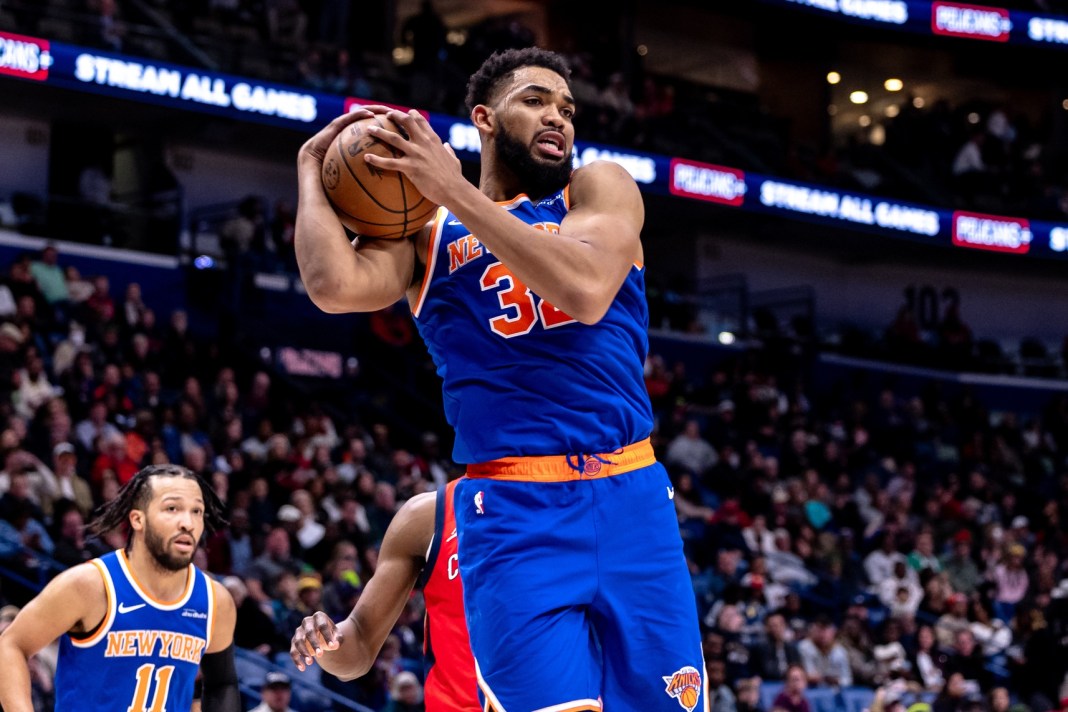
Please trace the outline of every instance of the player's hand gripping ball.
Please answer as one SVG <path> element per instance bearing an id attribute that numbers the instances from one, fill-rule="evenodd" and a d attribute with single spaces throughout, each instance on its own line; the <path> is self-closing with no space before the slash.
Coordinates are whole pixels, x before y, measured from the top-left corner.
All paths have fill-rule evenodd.
<path id="1" fill-rule="evenodd" d="M 388 158 L 400 157 L 401 152 L 371 135 L 366 129 L 374 124 L 407 137 L 404 131 L 384 115 L 376 115 L 352 123 L 339 134 L 328 150 L 322 165 L 322 182 L 328 198 L 345 227 L 363 237 L 397 239 L 405 237 L 419 230 L 430 220 L 438 206 L 425 199 L 406 176 L 399 172 L 382 170 L 367 163 L 362 157 L 368 152 Z"/>

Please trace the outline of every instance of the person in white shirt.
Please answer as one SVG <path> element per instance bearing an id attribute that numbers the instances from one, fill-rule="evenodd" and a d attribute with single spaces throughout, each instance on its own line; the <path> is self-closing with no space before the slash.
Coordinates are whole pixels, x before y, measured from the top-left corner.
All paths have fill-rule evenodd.
<path id="1" fill-rule="evenodd" d="M 299 524 L 296 531 L 297 540 L 305 550 L 311 549 L 322 540 L 325 534 L 325 527 L 317 521 L 314 501 L 310 493 L 306 490 L 294 490 L 291 496 L 291 503 L 299 512 Z M 281 511 L 278 516 L 281 518 Z"/>
<path id="2" fill-rule="evenodd" d="M 870 553 L 865 559 L 863 565 L 873 592 L 878 592 L 878 587 L 881 582 L 893 576 L 894 566 L 898 561 L 907 565 L 907 559 L 896 549 L 896 538 L 894 533 L 890 531 L 883 532 L 879 548 Z"/>

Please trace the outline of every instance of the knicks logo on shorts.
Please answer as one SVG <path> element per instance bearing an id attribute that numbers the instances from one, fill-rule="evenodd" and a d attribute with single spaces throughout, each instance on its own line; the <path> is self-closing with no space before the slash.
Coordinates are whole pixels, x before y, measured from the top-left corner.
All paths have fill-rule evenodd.
<path id="1" fill-rule="evenodd" d="M 584 473 L 591 476 L 600 473 L 603 464 L 596 458 L 591 457 L 586 459 L 584 465 L 583 464 Z"/>
<path id="2" fill-rule="evenodd" d="M 666 685 L 665 692 L 671 697 L 677 700 L 680 706 L 688 712 L 693 712 L 698 703 L 699 697 L 702 687 L 702 681 L 700 672 L 692 666 L 685 666 L 670 676 L 661 676 Z"/>

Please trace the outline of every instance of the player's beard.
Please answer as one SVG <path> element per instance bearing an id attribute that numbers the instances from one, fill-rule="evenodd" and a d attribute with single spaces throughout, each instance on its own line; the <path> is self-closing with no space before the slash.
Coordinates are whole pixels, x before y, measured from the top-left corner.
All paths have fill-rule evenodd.
<path id="1" fill-rule="evenodd" d="M 169 571 L 179 571 L 186 568 L 191 562 L 196 550 L 195 547 L 187 557 L 170 553 L 167 549 L 166 542 L 162 536 L 156 533 L 151 523 L 146 521 L 144 533 L 145 547 L 162 569 Z"/>
<path id="2" fill-rule="evenodd" d="M 572 171 L 572 151 L 557 162 L 549 162 L 536 159 L 532 154 L 530 145 L 525 144 L 502 126 L 494 141 L 496 151 L 503 164 L 515 174 L 524 192 L 531 198 L 541 198 L 560 190 L 569 182 Z"/>

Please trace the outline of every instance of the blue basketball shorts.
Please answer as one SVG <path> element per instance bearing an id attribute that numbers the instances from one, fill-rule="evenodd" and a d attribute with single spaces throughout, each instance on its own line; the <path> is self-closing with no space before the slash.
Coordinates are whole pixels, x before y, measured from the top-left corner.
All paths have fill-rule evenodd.
<path id="1" fill-rule="evenodd" d="M 480 690 L 487 708 L 500 712 L 559 712 L 606 709 L 610 712 L 707 711 L 707 691 L 695 597 L 684 557 L 670 481 L 647 440 L 612 453 L 590 456 L 508 458 L 469 467 L 454 493 L 466 614 Z"/>

